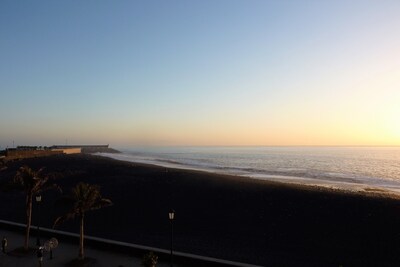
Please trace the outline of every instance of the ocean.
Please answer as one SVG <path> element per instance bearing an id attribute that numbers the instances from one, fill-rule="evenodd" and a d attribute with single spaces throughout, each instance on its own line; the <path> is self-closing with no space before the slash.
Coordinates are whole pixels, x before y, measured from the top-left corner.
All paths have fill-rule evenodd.
<path id="1" fill-rule="evenodd" d="M 400 193 L 400 147 L 159 147 L 137 148 L 118 149 L 123 153 L 117 154 L 100 153 L 100 155 L 124 161 L 152 164 L 166 167 L 197 170 L 241 176 L 245 179 L 253 179 L 270 180 L 287 183 L 303 184 L 313 186 L 321 186 L 345 190 L 366 191 L 382 190 Z"/>

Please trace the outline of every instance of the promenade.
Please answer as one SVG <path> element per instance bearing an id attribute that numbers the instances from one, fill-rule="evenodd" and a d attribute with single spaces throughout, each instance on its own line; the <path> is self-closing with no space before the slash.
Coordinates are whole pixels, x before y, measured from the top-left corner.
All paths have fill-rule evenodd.
<path id="1" fill-rule="evenodd" d="M 59 266 L 72 267 L 76 267 L 76 265 L 71 265 L 71 261 L 77 260 L 78 250 L 78 239 L 79 235 L 71 233 L 44 228 L 41 228 L 41 244 L 52 237 L 56 236 L 60 239 L 57 247 L 53 251 L 52 259 L 49 252 L 45 252 L 41 266 L 40 265 L 36 253 L 36 236 L 35 231 L 36 227 L 33 224 L 31 228 L 30 245 L 31 249 L 29 253 L 23 254 L 20 251 L 23 245 L 24 239 L 24 224 L 0 220 L 0 238 L 6 237 L 8 241 L 8 245 L 6 249 L 6 254 L 0 252 L 0 267 L 6 266 L 27 267 L 33 266 L 45 267 Z M 144 254 L 153 251 L 158 257 L 157 267 L 165 267 L 170 266 L 170 251 L 163 249 L 139 245 L 104 239 L 99 237 L 85 236 L 85 259 L 90 260 L 84 267 L 128 267 L 141 266 L 141 260 Z M 260 266 L 197 255 L 176 251 L 174 251 L 174 256 L 173 267 L 180 267 L 188 266 L 193 267 L 201 267 L 205 266 L 212 267 L 232 266 L 243 267 L 262 267 Z"/>
<path id="2" fill-rule="evenodd" d="M 15 255 L 17 254 L 12 252 L 23 245 L 24 237 L 23 235 L 13 231 L 0 229 L 0 237 L 6 236 L 8 241 L 7 254 L 0 253 L 0 267 L 37 267 L 39 265 L 35 251 L 23 256 Z M 88 266 L 93 267 L 132 267 L 141 266 L 141 258 L 135 257 L 125 254 L 101 250 L 93 248 L 88 246 L 89 247 L 85 247 L 85 256 L 96 261 Z M 66 266 L 66 264 L 72 260 L 77 258 L 78 252 L 78 244 L 60 242 L 57 248 L 53 250 L 53 259 L 50 259 L 49 253 L 45 251 L 42 264 L 43 267 L 59 267 Z M 169 266 L 169 262 L 159 262 L 156 267 L 165 267 Z M 35 244 L 36 239 L 32 236 L 29 244 Z M 174 264 L 174 266 L 180 266 L 175 264 Z"/>

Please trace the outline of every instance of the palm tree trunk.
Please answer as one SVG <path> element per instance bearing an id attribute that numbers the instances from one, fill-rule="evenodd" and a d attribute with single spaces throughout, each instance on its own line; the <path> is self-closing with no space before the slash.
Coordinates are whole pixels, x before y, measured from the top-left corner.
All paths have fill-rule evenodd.
<path id="1" fill-rule="evenodd" d="M 83 260 L 84 258 L 84 213 L 82 213 L 80 217 L 80 240 L 79 255 L 79 259 Z"/>
<path id="2" fill-rule="evenodd" d="M 32 209 L 32 194 L 30 191 L 26 196 L 26 216 L 27 220 L 26 225 L 26 232 L 25 236 L 24 249 L 28 251 L 29 245 L 30 229 L 31 225 Z"/>

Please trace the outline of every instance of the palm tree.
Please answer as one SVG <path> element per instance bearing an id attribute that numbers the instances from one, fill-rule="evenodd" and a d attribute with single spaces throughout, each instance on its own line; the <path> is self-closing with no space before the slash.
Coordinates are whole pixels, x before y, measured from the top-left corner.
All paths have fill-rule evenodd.
<path id="1" fill-rule="evenodd" d="M 39 194 L 46 190 L 53 189 L 57 189 L 61 191 L 59 187 L 55 184 L 51 184 L 49 180 L 50 176 L 44 174 L 44 167 L 36 171 L 27 166 L 22 166 L 17 172 L 13 180 L 14 184 L 20 187 L 25 192 L 26 198 L 26 229 L 24 245 L 24 249 L 28 251 L 29 245 L 29 240 L 31 223 L 32 213 L 32 198 L 35 194 Z"/>
<path id="2" fill-rule="evenodd" d="M 96 185 L 86 184 L 88 183 L 79 182 L 72 190 L 72 195 L 68 198 L 72 207 L 65 215 L 59 217 L 55 220 L 54 227 L 66 220 L 75 218 L 77 216 L 80 221 L 80 235 L 79 254 L 78 258 L 83 261 L 84 257 L 84 222 L 85 212 L 95 210 L 112 205 L 111 200 L 103 198 L 100 193 L 100 187 Z"/>

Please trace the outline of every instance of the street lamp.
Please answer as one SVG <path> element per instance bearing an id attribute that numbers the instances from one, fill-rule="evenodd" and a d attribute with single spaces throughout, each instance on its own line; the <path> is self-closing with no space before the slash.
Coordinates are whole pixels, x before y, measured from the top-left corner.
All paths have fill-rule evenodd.
<path id="1" fill-rule="evenodd" d="M 38 215 L 37 232 L 37 236 L 36 245 L 39 246 L 40 246 L 40 206 L 42 198 L 42 197 L 40 194 L 35 196 L 36 202 L 38 205 Z"/>
<path id="2" fill-rule="evenodd" d="M 175 212 L 172 208 L 169 213 L 169 218 L 171 226 L 171 238 L 170 255 L 170 266 L 172 267 L 173 265 L 173 224 L 175 213 Z"/>

